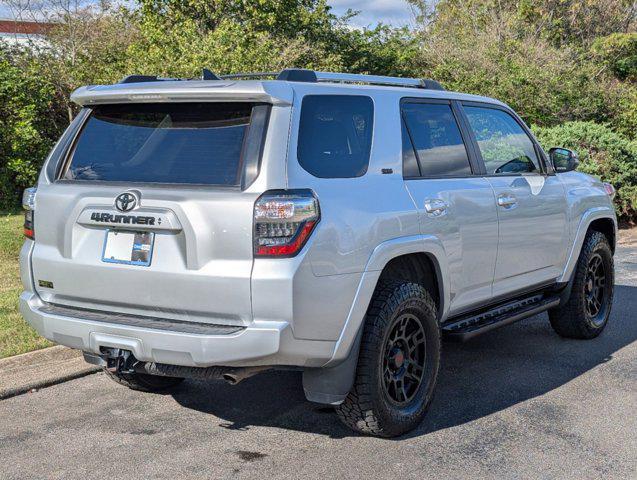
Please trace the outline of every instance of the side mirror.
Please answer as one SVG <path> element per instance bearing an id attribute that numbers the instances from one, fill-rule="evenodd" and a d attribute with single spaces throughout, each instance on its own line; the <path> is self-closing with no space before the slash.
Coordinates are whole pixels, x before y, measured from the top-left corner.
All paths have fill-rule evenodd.
<path id="1" fill-rule="evenodd" d="M 579 157 L 574 151 L 564 148 L 551 148 L 549 151 L 549 155 L 555 170 L 558 174 L 575 170 L 579 164 Z"/>

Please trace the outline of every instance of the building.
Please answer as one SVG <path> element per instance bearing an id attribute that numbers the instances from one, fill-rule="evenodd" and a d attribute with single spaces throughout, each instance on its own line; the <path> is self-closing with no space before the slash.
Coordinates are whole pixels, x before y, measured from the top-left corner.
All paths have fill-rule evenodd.
<path id="1" fill-rule="evenodd" d="M 0 18 L 0 42 L 12 45 L 22 45 L 27 46 L 36 45 L 40 46 L 46 43 L 44 35 L 53 25 L 52 23 L 6 19 Z"/>

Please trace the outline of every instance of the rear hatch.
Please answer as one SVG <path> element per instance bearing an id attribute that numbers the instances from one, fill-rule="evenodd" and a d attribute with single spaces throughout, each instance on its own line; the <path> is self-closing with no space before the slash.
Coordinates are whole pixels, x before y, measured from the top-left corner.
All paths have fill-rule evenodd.
<path id="1" fill-rule="evenodd" d="M 253 206 L 261 191 L 249 187 L 258 175 L 271 106 L 264 103 L 228 101 L 213 103 L 132 103 L 94 106 L 87 116 L 68 152 L 58 162 L 55 180 L 41 182 L 37 190 L 35 218 L 35 245 L 32 256 L 33 277 L 38 294 L 47 302 L 76 307 L 211 323 L 246 325 L 251 319 L 250 278 L 253 260 Z"/>

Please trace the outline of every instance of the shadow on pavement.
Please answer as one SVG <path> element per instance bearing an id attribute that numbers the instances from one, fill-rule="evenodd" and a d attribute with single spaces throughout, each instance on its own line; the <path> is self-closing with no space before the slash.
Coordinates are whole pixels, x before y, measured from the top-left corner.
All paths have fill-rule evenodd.
<path id="1" fill-rule="evenodd" d="M 465 344 L 445 343 L 443 347 L 442 364 L 436 395 L 426 418 L 419 428 L 408 436 L 417 436 L 465 423 L 494 413 L 526 400 L 542 395 L 567 383 L 598 365 L 610 360 L 615 352 L 637 340 L 637 323 L 632 312 L 637 311 L 637 287 L 617 285 L 612 315 L 609 324 L 600 337 L 590 341 L 565 340 L 559 337 L 552 331 L 546 313 L 487 334 Z M 176 401 L 185 407 L 212 414 L 221 419 L 221 426 L 231 429 L 248 429 L 252 426 L 268 426 L 308 432 L 339 438 L 355 435 L 341 424 L 331 408 L 310 403 L 305 400 L 301 385 L 301 374 L 297 372 L 271 372 L 256 376 L 233 387 L 221 382 L 209 383 L 189 382 L 173 394 Z"/>

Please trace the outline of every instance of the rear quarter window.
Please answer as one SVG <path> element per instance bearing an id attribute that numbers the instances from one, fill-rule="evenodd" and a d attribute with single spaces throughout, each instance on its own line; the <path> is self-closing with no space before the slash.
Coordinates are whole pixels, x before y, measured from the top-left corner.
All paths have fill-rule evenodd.
<path id="1" fill-rule="evenodd" d="M 307 95 L 302 101 L 297 153 L 298 160 L 301 166 L 312 175 L 322 178 L 347 178 L 360 177 L 366 173 L 369 162 L 373 129 L 373 102 L 371 97 L 343 95 Z"/>

